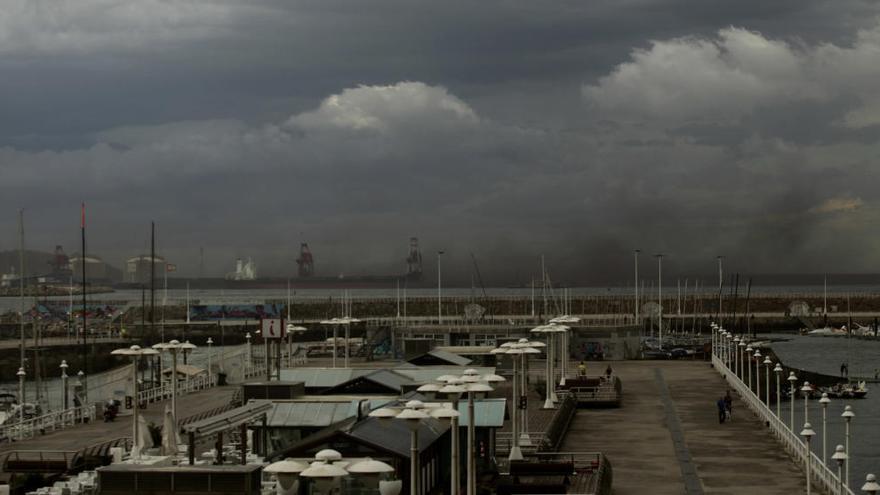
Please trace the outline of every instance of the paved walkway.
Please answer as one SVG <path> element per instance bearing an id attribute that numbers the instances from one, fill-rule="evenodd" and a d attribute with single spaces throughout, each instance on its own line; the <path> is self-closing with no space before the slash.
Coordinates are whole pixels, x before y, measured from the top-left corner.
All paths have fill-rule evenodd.
<path id="1" fill-rule="evenodd" d="M 618 409 L 578 410 L 560 451 L 602 451 L 612 463 L 614 494 L 622 495 L 650 493 L 675 495 L 690 494 L 743 495 L 801 493 L 805 491 L 803 473 L 791 460 L 765 427 L 734 397 L 732 422 L 719 425 L 715 401 L 727 391 L 723 380 L 707 363 L 699 361 L 629 361 L 611 363 L 623 384 L 623 406 Z"/>
<path id="2" fill-rule="evenodd" d="M 107 423 L 100 417 L 96 421 L 75 427 L 53 432 L 27 440 L 15 442 L 5 442 L 0 445 L 0 456 L 4 452 L 16 450 L 76 451 L 82 448 L 118 438 L 131 436 L 132 428 L 131 415 L 118 417 L 115 421 Z M 179 397 L 177 403 L 178 415 L 181 419 L 223 406 L 229 403 L 237 386 L 226 386 L 210 389 Z M 165 405 L 171 401 L 152 403 L 142 411 L 147 421 L 161 426 Z"/>

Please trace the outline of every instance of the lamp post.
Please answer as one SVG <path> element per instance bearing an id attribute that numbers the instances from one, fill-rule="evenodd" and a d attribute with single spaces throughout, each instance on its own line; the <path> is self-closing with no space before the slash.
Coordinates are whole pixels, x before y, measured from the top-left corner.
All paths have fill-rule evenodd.
<path id="1" fill-rule="evenodd" d="M 176 340 L 173 340 L 167 343 L 161 343 L 153 345 L 152 348 L 162 352 L 170 352 L 172 357 L 172 368 L 170 377 L 172 389 L 171 397 L 172 415 L 176 425 L 177 413 L 177 401 L 178 389 L 177 366 L 177 354 L 182 348 L 183 344 Z M 249 336 L 251 334 L 247 334 L 248 339 L 248 343 L 250 343 Z"/>
<path id="2" fill-rule="evenodd" d="M 373 411 L 368 415 L 383 419 L 394 419 L 405 420 L 411 431 L 410 464 L 410 494 L 419 494 L 419 460 L 418 433 L 419 423 L 423 420 L 431 417 L 424 411 L 424 404 L 420 401 L 414 400 L 406 403 L 406 407 L 401 410 L 397 410 L 389 408 L 380 408 Z"/>
<path id="3" fill-rule="evenodd" d="M 325 325 L 330 325 L 332 329 L 332 367 L 335 368 L 337 367 L 337 334 L 337 326 L 340 321 L 340 318 L 332 318 L 329 320 L 324 320 L 319 323 Z"/>
<path id="4" fill-rule="evenodd" d="M 122 348 L 111 351 L 111 355 L 117 355 L 130 356 L 132 360 L 133 405 L 132 446 L 132 456 L 136 458 L 140 458 L 140 450 L 141 448 L 139 434 L 139 422 L 138 420 L 139 414 L 138 384 L 137 375 L 138 361 L 141 356 L 154 355 L 158 354 L 157 350 L 150 348 L 142 348 L 137 345 L 133 345 L 128 348 Z"/>
<path id="5" fill-rule="evenodd" d="M 67 410 L 69 406 L 68 389 L 68 377 L 67 373 L 68 365 L 64 359 L 59 366 L 61 369 L 62 391 L 62 409 Z"/>
<path id="6" fill-rule="evenodd" d="M 739 372 L 740 370 L 739 377 L 741 382 L 745 383 L 746 374 L 744 368 L 743 356 L 745 355 L 747 345 L 746 342 L 747 339 L 743 336 L 737 346 L 736 360 L 738 364 Z"/>
<path id="7" fill-rule="evenodd" d="M 804 400 L 804 407 L 805 417 L 804 415 L 805 422 L 809 422 L 808 413 L 808 405 L 809 395 L 812 391 L 812 387 L 810 385 L 809 381 L 805 381 L 803 385 L 800 390 L 803 394 Z"/>
<path id="8" fill-rule="evenodd" d="M 849 461 L 851 457 L 850 450 L 850 424 L 852 419 L 855 415 L 850 405 L 846 405 L 844 411 L 841 416 L 845 419 L 845 445 L 847 460 Z M 850 462 L 847 461 L 845 471 L 845 486 L 849 486 L 850 479 L 849 474 L 849 468 Z"/>
<path id="9" fill-rule="evenodd" d="M 822 457 L 823 465 L 827 465 L 827 437 L 826 433 L 827 421 L 827 409 L 828 405 L 831 401 L 827 393 L 822 393 L 821 399 L 819 401 L 822 407 Z"/>
<path id="10" fill-rule="evenodd" d="M 292 338 L 294 334 L 302 333 L 308 330 L 307 328 L 290 323 L 286 326 L 287 334 L 288 360 L 288 366 L 293 367 L 294 360 L 293 355 Z"/>
<path id="11" fill-rule="evenodd" d="M 519 372 L 518 361 L 521 360 L 524 349 L 515 345 L 506 349 L 502 348 L 494 350 L 511 356 L 513 367 L 513 381 L 511 395 L 511 445 L 509 453 L 509 461 L 519 460 L 523 460 L 523 456 L 519 444 L 519 429 L 518 414 L 519 406 L 518 402 L 519 390 Z"/>
<path id="12" fill-rule="evenodd" d="M 24 422 L 25 418 L 25 388 L 24 384 L 26 375 L 26 373 L 23 367 L 20 367 L 16 374 L 19 379 L 19 388 L 20 410 L 20 421 Z"/>
<path id="13" fill-rule="evenodd" d="M 770 370 L 769 366 L 773 363 L 767 355 L 763 362 L 765 369 L 765 400 L 768 410 L 770 409 Z"/>
<path id="14" fill-rule="evenodd" d="M 450 416 L 451 430 L 451 482 L 450 495 L 458 495 L 460 487 L 460 463 L 459 459 L 460 451 L 460 432 L 458 422 L 459 415 Z M 461 394 L 466 392 L 466 388 L 460 385 L 461 380 L 456 377 L 452 377 L 444 386 L 440 388 L 439 392 L 445 394 L 452 399 L 452 409 L 458 412 L 458 401 Z"/>
<path id="15" fill-rule="evenodd" d="M 755 361 L 755 393 L 760 403 L 761 390 L 760 389 L 760 367 L 761 361 L 760 359 L 762 356 L 759 349 L 755 351 L 753 356 Z"/>
<path id="16" fill-rule="evenodd" d="M 458 492 L 458 485 L 459 481 L 458 470 L 458 452 L 454 451 L 459 447 L 456 438 L 459 434 L 457 421 L 460 414 L 456 408 L 447 408 L 442 408 L 431 410 L 430 415 L 437 419 L 446 420 L 450 421 L 450 433 L 453 440 L 452 445 L 453 452 L 452 465 L 453 474 L 450 481 L 450 495 L 456 495 Z M 457 390 L 461 387 L 455 386 Z"/>
<path id="17" fill-rule="evenodd" d="M 876 476 L 873 474 L 868 474 L 866 477 L 866 482 L 861 488 L 862 491 L 871 495 L 877 494 L 880 489 L 880 485 L 876 480 Z"/>
<path id="18" fill-rule="evenodd" d="M 411 431 L 410 466 L 410 494 L 419 494 L 419 459 L 418 432 L 421 421 L 433 417 L 425 410 L 425 404 L 417 400 L 412 400 L 407 402 L 402 409 L 397 409 L 385 407 L 374 410 L 368 415 L 382 419 L 391 419 L 404 420 Z M 452 409 L 444 409 L 432 411 L 433 413 L 443 417 L 450 417 L 459 414 Z"/>
<path id="19" fill-rule="evenodd" d="M 734 356 L 735 354 L 734 365 L 734 375 L 739 377 L 740 373 L 738 357 L 739 355 L 739 351 L 738 347 L 741 341 L 740 336 L 735 336 L 733 340 Z"/>
<path id="20" fill-rule="evenodd" d="M 729 370 L 733 365 L 732 338 L 732 333 L 725 331 L 723 335 L 724 337 L 723 341 L 724 347 L 725 363 Z"/>
<path id="21" fill-rule="evenodd" d="M 78 385 L 80 386 L 83 393 L 83 399 L 82 403 L 84 404 L 88 402 L 88 389 L 84 381 L 85 377 L 85 373 L 80 369 L 77 373 L 77 377 Z"/>
<path id="22" fill-rule="evenodd" d="M 847 459 L 847 455 L 843 445 L 836 445 L 835 452 L 832 456 L 832 458 L 837 464 L 838 489 L 838 493 L 843 494 L 843 475 L 842 470 L 843 466 Z"/>
<path id="23" fill-rule="evenodd" d="M 580 318 L 567 315 L 554 318 L 549 321 L 550 324 L 559 328 L 562 340 L 562 343 L 560 351 L 560 386 L 565 386 L 566 382 L 568 360 L 569 358 L 568 335 L 570 328 L 567 324 L 572 324 L 580 322 Z"/>
<path id="24" fill-rule="evenodd" d="M 467 456 L 467 495 L 476 495 L 476 465 L 475 458 L 476 444 L 475 429 L 475 406 L 474 402 L 475 394 L 491 392 L 494 389 L 487 383 L 494 383 L 506 381 L 504 378 L 498 375 L 479 375 L 477 371 L 473 369 L 467 369 L 461 378 L 468 395 L 468 403 Z"/>
<path id="25" fill-rule="evenodd" d="M 298 491 L 299 485 L 297 477 L 301 473 L 309 468 L 309 465 L 294 460 L 290 458 L 270 464 L 263 469 L 264 473 L 274 474 L 277 480 L 276 491 L 276 495 L 295 495 Z"/>
<path id="26" fill-rule="evenodd" d="M 790 430 L 794 433 L 794 405 L 796 397 L 796 390 L 795 390 L 797 378 L 793 370 L 789 375 L 788 380 L 790 383 Z"/>
<path id="27" fill-rule="evenodd" d="M 252 338 L 250 332 L 247 332 L 245 336 L 246 342 L 248 361 L 248 367 L 253 366 L 253 352 L 251 342 Z"/>
<path id="28" fill-rule="evenodd" d="M 531 441 L 529 436 L 528 419 L 528 398 L 529 359 L 530 355 L 541 353 L 541 349 L 546 347 L 543 342 L 535 341 L 531 341 L 525 338 L 521 338 L 518 343 L 523 347 L 524 351 L 522 357 L 523 359 L 520 386 L 521 396 L 525 402 L 525 406 L 522 410 L 521 419 L 521 423 L 520 446 L 531 445 Z"/>
<path id="29" fill-rule="evenodd" d="M 748 379 L 748 386 L 750 392 L 752 389 L 752 377 L 751 356 L 754 349 L 749 344 L 746 349 L 746 353 L 744 357 L 746 359 Z"/>
<path id="30" fill-rule="evenodd" d="M 207 370 L 209 382 L 211 381 L 212 377 L 212 349 L 213 341 L 211 337 L 209 337 L 206 342 L 208 347 L 207 360 Z"/>
<path id="31" fill-rule="evenodd" d="M 805 450 L 806 478 L 806 491 L 807 495 L 811 495 L 811 461 L 810 440 L 815 434 L 809 422 L 805 422 L 804 428 L 799 434 L 804 437 L 806 452 Z"/>
<path id="32" fill-rule="evenodd" d="M 438 325 L 442 325 L 442 295 L 441 272 L 441 257 L 444 253 L 444 251 L 437 251 L 437 271 L 438 275 L 437 286 L 437 297 L 438 319 Z"/>
<path id="33" fill-rule="evenodd" d="M 781 365 L 778 361 L 775 365 L 773 370 L 776 376 L 776 414 L 777 418 L 781 420 L 781 389 L 780 376 L 783 371 Z"/>

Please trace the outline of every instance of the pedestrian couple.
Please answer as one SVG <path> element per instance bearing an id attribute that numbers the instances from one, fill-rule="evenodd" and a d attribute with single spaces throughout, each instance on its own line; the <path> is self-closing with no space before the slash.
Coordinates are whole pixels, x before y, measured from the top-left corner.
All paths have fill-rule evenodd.
<path id="1" fill-rule="evenodd" d="M 716 404 L 718 409 L 719 420 L 719 424 L 722 424 L 726 421 L 731 421 L 732 397 L 729 390 L 728 390 L 725 396 L 718 399 Z"/>

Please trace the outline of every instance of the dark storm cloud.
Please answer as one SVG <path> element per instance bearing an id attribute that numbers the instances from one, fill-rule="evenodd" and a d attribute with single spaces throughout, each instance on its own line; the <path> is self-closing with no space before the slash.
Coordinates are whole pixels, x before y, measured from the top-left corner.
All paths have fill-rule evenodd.
<path id="1" fill-rule="evenodd" d="M 206 246 L 211 271 L 228 271 L 235 256 L 254 256 L 265 270 L 289 273 L 299 241 L 309 240 L 324 272 L 400 271 L 409 235 L 419 235 L 427 253 L 447 249 L 451 275 L 469 281 L 472 251 L 493 283 L 524 282 L 536 271 L 538 254 L 545 253 L 558 281 L 626 282 L 631 248 L 668 252 L 672 269 L 709 271 L 713 256 L 721 251 L 753 269 L 799 268 L 842 252 L 847 258 L 831 263 L 842 270 L 872 270 L 874 238 L 863 249 L 835 248 L 829 237 L 852 235 L 878 215 L 872 192 L 878 184 L 872 168 L 880 119 L 878 8 L 860 1 L 705 2 L 637 0 L 614 2 L 457 1 L 434 3 L 327 1 L 243 3 L 223 0 L 190 2 L 92 0 L 66 4 L 14 1 L 0 22 L 0 177 L 4 183 L 1 249 L 13 247 L 15 209 L 28 209 L 29 246 L 46 249 L 57 243 L 74 244 L 80 200 L 88 201 L 92 248 L 116 262 L 144 248 L 150 219 L 158 221 L 161 247 L 191 275 L 199 246 Z"/>

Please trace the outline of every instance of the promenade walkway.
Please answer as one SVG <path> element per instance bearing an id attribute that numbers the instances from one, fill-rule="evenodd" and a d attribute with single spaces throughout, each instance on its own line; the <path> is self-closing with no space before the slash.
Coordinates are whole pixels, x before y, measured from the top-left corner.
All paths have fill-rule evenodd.
<path id="1" fill-rule="evenodd" d="M 130 437 L 132 429 L 131 416 L 121 416 L 112 422 L 104 422 L 100 415 L 96 421 L 16 442 L 5 442 L 0 445 L 0 457 L 6 452 L 16 450 L 75 451 L 99 443 L 122 437 Z M 225 405 L 229 403 L 238 386 L 223 386 L 209 389 L 178 397 L 177 401 L 178 415 L 181 420 L 193 415 L 200 414 Z M 147 421 L 161 426 L 165 405 L 171 401 L 165 401 L 150 404 L 142 412 Z"/>
<path id="2" fill-rule="evenodd" d="M 803 474 L 766 429 L 734 396 L 732 422 L 719 424 L 715 402 L 727 391 L 723 379 L 704 361 L 628 361 L 610 363 L 623 382 L 624 400 L 620 409 L 582 409 L 577 412 L 560 451 L 601 451 L 608 457 L 613 467 L 614 493 L 620 495 L 651 493 L 675 495 L 690 494 L 745 495 L 802 493 L 805 485 Z"/>

